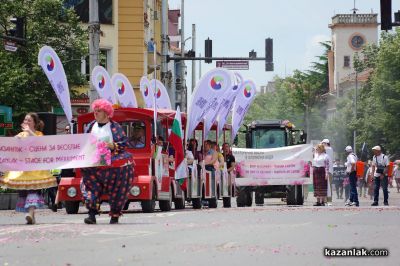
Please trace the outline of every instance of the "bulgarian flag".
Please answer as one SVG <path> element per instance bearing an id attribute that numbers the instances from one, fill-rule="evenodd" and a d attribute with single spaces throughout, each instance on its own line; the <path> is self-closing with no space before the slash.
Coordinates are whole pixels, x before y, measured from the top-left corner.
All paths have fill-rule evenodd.
<path id="1" fill-rule="evenodd" d="M 178 105 L 176 112 L 174 120 L 172 126 L 171 132 L 169 136 L 169 141 L 175 151 L 175 178 L 178 182 L 183 190 L 187 189 L 186 188 L 186 164 L 184 160 L 183 136 L 182 131 L 181 115 L 179 106 Z"/>

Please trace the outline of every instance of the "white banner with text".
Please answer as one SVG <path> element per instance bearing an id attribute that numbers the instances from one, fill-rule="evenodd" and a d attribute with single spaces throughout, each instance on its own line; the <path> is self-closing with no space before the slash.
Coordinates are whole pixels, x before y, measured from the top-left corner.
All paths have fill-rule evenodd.
<path id="1" fill-rule="evenodd" d="M 92 134 L 76 134 L 68 135 L 60 135 L 37 137 L 16 138 L 10 137 L 0 137 L 0 171 L 22 171 L 45 170 L 90 167 L 97 166 L 98 162 L 96 160 L 97 140 Z"/>
<path id="2" fill-rule="evenodd" d="M 311 183 L 311 178 L 307 177 L 305 173 L 309 173 L 309 162 L 312 161 L 312 145 L 308 144 L 277 148 L 263 149 L 253 149 L 233 148 L 233 155 L 235 156 L 236 164 L 236 171 L 237 175 L 236 182 L 236 186 L 254 186 L 277 185 L 299 185 Z"/>

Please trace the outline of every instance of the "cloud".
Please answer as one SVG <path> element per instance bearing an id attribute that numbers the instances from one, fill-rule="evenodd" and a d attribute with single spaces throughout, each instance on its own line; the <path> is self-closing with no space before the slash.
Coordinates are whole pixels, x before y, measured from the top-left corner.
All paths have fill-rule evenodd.
<path id="1" fill-rule="evenodd" d="M 330 41 L 332 37 L 325 35 L 314 35 L 313 37 L 307 40 L 306 44 L 305 51 L 302 68 L 305 70 L 305 69 L 309 69 L 312 62 L 317 61 L 316 56 L 319 56 L 323 54 L 325 48 L 319 44 L 322 42 Z"/>

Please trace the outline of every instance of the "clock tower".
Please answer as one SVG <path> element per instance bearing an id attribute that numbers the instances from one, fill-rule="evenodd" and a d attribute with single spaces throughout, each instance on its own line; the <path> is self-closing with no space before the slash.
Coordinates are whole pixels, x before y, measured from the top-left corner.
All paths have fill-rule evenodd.
<path id="1" fill-rule="evenodd" d="M 355 72 L 353 59 L 356 52 L 361 52 L 363 46 L 367 44 L 377 44 L 378 40 L 378 29 L 377 14 L 357 14 L 354 9 L 354 14 L 339 14 L 332 17 L 332 22 L 329 26 L 332 31 L 332 50 L 328 53 L 329 71 L 329 90 L 331 94 L 342 95 L 347 90 L 354 87 L 355 79 Z M 361 78 L 362 74 L 357 76 Z"/>

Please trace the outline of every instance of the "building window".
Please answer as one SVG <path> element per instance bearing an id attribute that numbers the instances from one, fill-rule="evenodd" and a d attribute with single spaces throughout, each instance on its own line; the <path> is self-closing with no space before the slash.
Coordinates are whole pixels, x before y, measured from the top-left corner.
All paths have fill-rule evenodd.
<path id="1" fill-rule="evenodd" d="M 100 66 L 103 66 L 110 74 L 111 72 L 111 49 L 100 49 Z M 85 60 L 82 60 L 81 72 L 86 75 L 88 81 L 90 81 L 90 74 L 91 76 L 90 69 L 90 61 L 89 56 L 86 56 Z M 82 70 L 85 69 L 85 71 Z"/>
<path id="2" fill-rule="evenodd" d="M 75 11 L 78 16 L 82 22 L 87 23 L 88 23 L 89 19 L 89 0 L 64 0 L 64 4 L 65 8 L 74 8 Z M 99 20 L 101 24 L 111 24 L 113 23 L 113 19 L 112 15 L 113 11 L 113 5 L 112 0 L 98 0 L 99 14 Z"/>
<path id="3" fill-rule="evenodd" d="M 350 67 L 350 56 L 344 56 L 344 63 L 343 67 Z"/>

